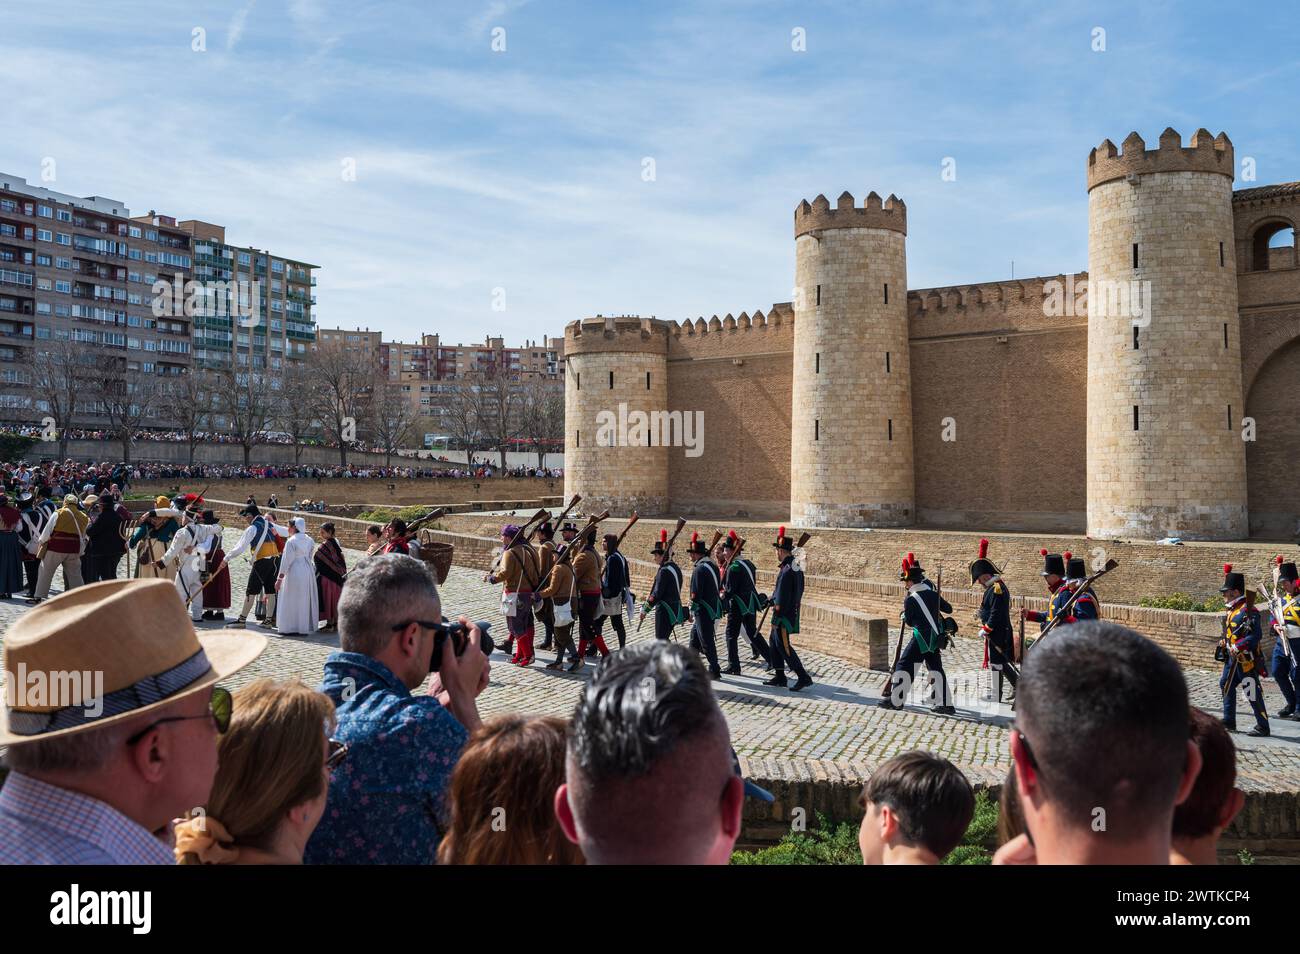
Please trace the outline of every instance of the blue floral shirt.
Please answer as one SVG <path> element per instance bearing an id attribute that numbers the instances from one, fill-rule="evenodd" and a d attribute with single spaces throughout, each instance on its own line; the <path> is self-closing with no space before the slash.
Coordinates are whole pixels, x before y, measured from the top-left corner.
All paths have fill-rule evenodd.
<path id="1" fill-rule="evenodd" d="M 384 664 L 363 654 L 336 651 L 327 658 L 321 690 L 335 701 L 338 724 L 333 736 L 349 745 L 349 753 L 332 772 L 325 814 L 306 847 L 305 862 L 312 864 L 433 864 L 446 817 L 445 799 L 451 773 L 468 738 L 467 731 L 433 696 L 413 695 Z"/>

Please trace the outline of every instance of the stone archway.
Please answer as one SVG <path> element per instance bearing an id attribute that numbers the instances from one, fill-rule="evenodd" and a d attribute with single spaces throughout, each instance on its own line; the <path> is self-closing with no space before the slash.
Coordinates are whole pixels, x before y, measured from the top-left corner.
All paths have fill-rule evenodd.
<path id="1" fill-rule="evenodd" d="M 1289 339 L 1277 346 L 1265 348 L 1267 341 L 1273 334 L 1243 345 L 1252 349 L 1244 363 L 1258 362 L 1255 373 L 1249 377 L 1243 374 L 1243 383 L 1247 386 L 1246 414 L 1255 422 L 1255 440 L 1246 444 L 1249 519 L 1252 535 L 1287 538 L 1295 536 L 1300 517 L 1300 456 L 1297 452 L 1300 447 L 1300 333 L 1293 329 Z M 1300 315 L 1287 324 L 1300 325 Z"/>

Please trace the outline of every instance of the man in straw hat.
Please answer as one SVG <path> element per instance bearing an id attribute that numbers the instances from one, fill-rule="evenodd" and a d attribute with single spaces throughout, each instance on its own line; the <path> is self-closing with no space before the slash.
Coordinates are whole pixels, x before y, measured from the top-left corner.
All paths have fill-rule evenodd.
<path id="1" fill-rule="evenodd" d="M 0 793 L 0 864 L 172 864 L 172 855 L 163 839 L 171 821 L 207 801 L 217 768 L 217 736 L 230 722 L 231 694 L 216 683 L 254 660 L 266 646 L 266 638 L 217 630 L 197 634 L 173 585 L 167 580 L 116 580 L 87 585 L 61 595 L 20 617 L 6 633 L 6 694 L 0 709 L 0 747 L 7 746 L 8 777 Z"/>

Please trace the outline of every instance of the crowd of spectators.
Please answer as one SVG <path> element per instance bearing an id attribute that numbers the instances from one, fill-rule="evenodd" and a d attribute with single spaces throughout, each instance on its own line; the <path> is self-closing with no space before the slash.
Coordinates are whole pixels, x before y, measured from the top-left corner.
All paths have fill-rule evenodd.
<path id="1" fill-rule="evenodd" d="M 320 688 L 261 679 L 231 695 L 218 682 L 253 660 L 265 645 L 263 637 L 194 629 L 170 583 L 114 581 L 56 597 L 22 616 L 11 629 L 11 666 L 29 663 L 78 672 L 110 635 L 115 641 L 115 691 L 145 680 L 178 687 L 158 700 L 136 695 L 102 725 L 73 715 L 55 720 L 10 699 L 0 730 L 10 772 L 0 792 L 0 863 L 292 863 L 725 864 L 735 851 L 747 798 L 774 799 L 743 775 L 707 670 L 685 646 L 657 640 L 633 644 L 605 658 L 568 719 L 503 715 L 484 722 L 478 709 L 491 669 L 477 624 L 448 625 L 435 582 L 422 562 L 394 553 L 364 560 L 349 573 L 338 605 L 340 650 L 328 656 Z M 1163 648 L 1112 622 L 1089 622 L 1035 648 L 1024 666 L 1008 750 L 1013 767 L 1003 788 L 996 864 L 1214 864 L 1218 839 L 1242 807 L 1232 742 L 1221 722 L 1191 707 L 1182 670 Z M 876 768 L 862 791 L 859 843 L 866 864 L 938 864 L 957 845 L 971 819 L 976 801 L 970 783 L 952 763 L 931 753 L 912 750 Z M 208 655 L 185 682 L 173 670 L 201 650 Z"/>

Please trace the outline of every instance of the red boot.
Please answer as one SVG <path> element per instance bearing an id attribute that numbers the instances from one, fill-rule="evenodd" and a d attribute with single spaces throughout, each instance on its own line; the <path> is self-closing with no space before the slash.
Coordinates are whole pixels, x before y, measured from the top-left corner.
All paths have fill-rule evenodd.
<path id="1" fill-rule="evenodd" d="M 588 639 L 580 639 L 578 645 L 577 655 L 579 659 L 584 659 L 586 655 L 586 650 L 590 642 Z"/>
<path id="2" fill-rule="evenodd" d="M 519 665 L 524 666 L 531 666 L 535 659 L 533 648 L 534 633 L 530 630 L 528 633 L 518 638 L 519 644 Z"/>
<path id="3" fill-rule="evenodd" d="M 597 635 L 594 641 L 598 651 L 602 657 L 610 656 L 610 651 L 606 643 L 601 635 Z"/>

